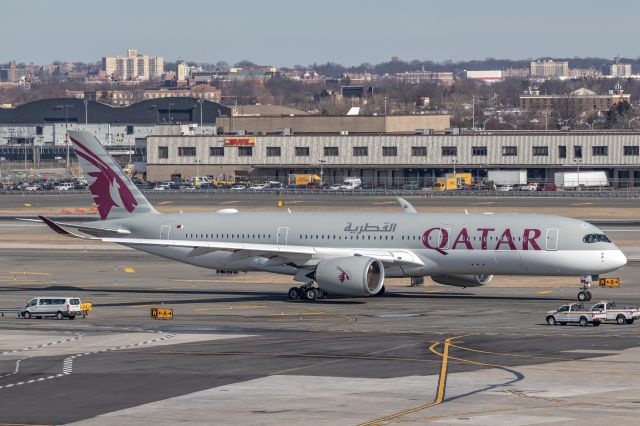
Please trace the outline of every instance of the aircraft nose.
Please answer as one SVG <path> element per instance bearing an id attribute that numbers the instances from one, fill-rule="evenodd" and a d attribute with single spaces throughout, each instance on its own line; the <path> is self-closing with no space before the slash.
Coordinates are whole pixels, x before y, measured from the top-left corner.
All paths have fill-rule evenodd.
<path id="1" fill-rule="evenodd" d="M 614 250 L 609 257 L 609 264 L 616 269 L 620 268 L 626 265 L 627 261 L 627 259 L 623 252 L 620 250 Z"/>

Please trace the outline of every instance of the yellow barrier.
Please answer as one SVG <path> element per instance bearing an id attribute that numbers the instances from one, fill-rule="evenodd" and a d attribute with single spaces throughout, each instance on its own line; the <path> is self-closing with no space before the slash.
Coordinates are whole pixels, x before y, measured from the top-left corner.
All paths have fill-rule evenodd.
<path id="1" fill-rule="evenodd" d="M 599 281 L 599 286 L 602 287 L 619 287 L 620 285 L 620 279 L 618 278 L 600 278 Z"/>
<path id="2" fill-rule="evenodd" d="M 151 308 L 151 317 L 155 319 L 173 319 L 173 309 L 169 308 Z"/>
<path id="3" fill-rule="evenodd" d="M 80 309 L 83 316 L 84 317 L 86 317 L 92 310 L 92 303 L 88 302 L 86 302 L 80 304 Z"/>

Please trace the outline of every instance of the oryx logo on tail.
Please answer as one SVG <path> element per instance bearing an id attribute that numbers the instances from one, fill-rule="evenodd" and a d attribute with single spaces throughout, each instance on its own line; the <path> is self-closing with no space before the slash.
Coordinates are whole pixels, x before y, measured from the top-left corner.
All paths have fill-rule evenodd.
<path id="1" fill-rule="evenodd" d="M 340 272 L 338 276 L 338 281 L 339 279 L 340 283 L 344 283 L 346 281 L 350 280 L 350 275 L 349 277 L 348 273 L 338 266 L 337 265 L 336 269 Z"/>
<path id="2" fill-rule="evenodd" d="M 97 155 L 76 139 L 71 138 L 74 145 L 76 155 L 90 164 L 94 170 L 85 169 L 90 183 L 89 188 L 102 220 L 106 219 L 113 207 L 119 207 L 130 213 L 134 211 L 138 203 L 124 181 Z"/>

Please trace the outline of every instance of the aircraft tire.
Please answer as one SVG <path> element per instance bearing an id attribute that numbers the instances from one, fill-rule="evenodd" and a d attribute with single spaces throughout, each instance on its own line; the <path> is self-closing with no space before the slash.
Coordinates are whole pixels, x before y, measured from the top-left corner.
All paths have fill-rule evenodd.
<path id="1" fill-rule="evenodd" d="M 312 302 L 316 301 L 318 297 L 318 293 L 315 288 L 310 288 L 306 290 L 305 291 L 303 295 L 303 296 L 306 301 Z"/>
<path id="2" fill-rule="evenodd" d="M 300 289 L 297 287 L 291 287 L 288 292 L 288 296 L 290 300 L 298 300 L 300 297 L 300 293 L 301 295 Z"/>
<path id="3" fill-rule="evenodd" d="M 591 292 L 587 290 L 588 291 L 585 291 L 587 295 L 587 301 L 590 301 L 592 298 L 592 294 Z"/>
<path id="4" fill-rule="evenodd" d="M 580 291 L 577 297 L 579 301 L 583 302 L 588 300 L 588 296 L 586 292 L 584 291 Z"/>

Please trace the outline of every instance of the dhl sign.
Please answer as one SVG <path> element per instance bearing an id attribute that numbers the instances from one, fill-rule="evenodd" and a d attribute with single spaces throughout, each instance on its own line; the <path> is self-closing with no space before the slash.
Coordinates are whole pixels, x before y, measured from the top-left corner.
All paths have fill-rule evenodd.
<path id="1" fill-rule="evenodd" d="M 254 137 L 230 137 L 224 139 L 224 145 L 228 147 L 241 146 L 251 146 L 251 147 L 256 145 L 256 138 Z"/>

